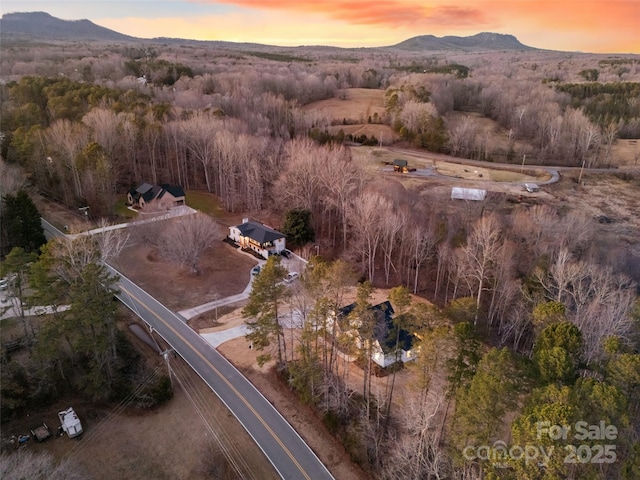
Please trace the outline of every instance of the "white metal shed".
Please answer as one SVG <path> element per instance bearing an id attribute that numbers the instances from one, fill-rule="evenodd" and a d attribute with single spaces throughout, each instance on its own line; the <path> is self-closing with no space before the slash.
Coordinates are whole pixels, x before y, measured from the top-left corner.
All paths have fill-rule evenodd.
<path id="1" fill-rule="evenodd" d="M 459 187 L 453 187 L 451 193 L 451 199 L 469 200 L 478 201 L 482 201 L 486 198 L 487 191 L 482 189 L 463 188 Z"/>

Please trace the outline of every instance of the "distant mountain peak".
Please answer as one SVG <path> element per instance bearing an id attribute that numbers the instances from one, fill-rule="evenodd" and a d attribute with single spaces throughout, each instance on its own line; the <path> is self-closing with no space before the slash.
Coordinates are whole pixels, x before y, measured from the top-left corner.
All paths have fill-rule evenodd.
<path id="1" fill-rule="evenodd" d="M 87 19 L 77 20 L 63 20 L 55 17 L 45 12 L 15 12 L 4 14 L 0 19 L 0 31 L 3 35 L 10 34 L 26 35 L 40 38 L 53 39 L 88 40 L 107 40 L 112 41 L 132 40 L 136 38 L 97 25 Z"/>
<path id="2" fill-rule="evenodd" d="M 388 48 L 416 51 L 425 50 L 453 50 L 474 51 L 497 50 L 513 50 L 522 51 L 535 49 L 519 42 L 515 36 L 508 34 L 504 34 L 489 32 L 482 32 L 475 35 L 466 37 L 452 36 L 437 37 L 432 35 L 424 35 L 413 37 Z"/>

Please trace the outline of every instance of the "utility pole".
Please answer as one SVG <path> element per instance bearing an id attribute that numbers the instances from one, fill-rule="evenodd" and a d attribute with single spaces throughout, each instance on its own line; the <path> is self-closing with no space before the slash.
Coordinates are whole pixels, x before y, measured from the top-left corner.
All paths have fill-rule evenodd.
<path id="1" fill-rule="evenodd" d="M 581 183 L 585 165 L 586 157 L 583 157 L 578 180 L 578 185 L 582 184 Z"/>
<path id="2" fill-rule="evenodd" d="M 174 389 L 173 381 L 171 373 L 171 370 L 169 362 L 169 354 L 174 350 L 172 349 L 168 349 L 164 351 L 159 354 L 162 355 L 164 359 L 166 364 L 172 390 Z"/>

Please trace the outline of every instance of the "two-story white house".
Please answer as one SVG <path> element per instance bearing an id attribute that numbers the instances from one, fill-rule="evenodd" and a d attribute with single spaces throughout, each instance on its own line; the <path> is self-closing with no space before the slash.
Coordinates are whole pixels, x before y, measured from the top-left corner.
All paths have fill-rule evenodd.
<path id="1" fill-rule="evenodd" d="M 285 235 L 265 225 L 258 222 L 251 221 L 245 217 L 242 224 L 235 226 L 229 227 L 229 238 L 242 247 L 250 249 L 257 253 L 266 259 L 270 255 L 279 254 L 286 249 L 286 244 Z"/>
<path id="2" fill-rule="evenodd" d="M 381 367 L 385 368 L 399 361 L 404 363 L 416 359 L 416 352 L 412 349 L 414 337 L 411 333 L 403 329 L 397 330 L 393 322 L 394 311 L 390 302 L 386 301 L 370 307 L 375 320 L 371 337 L 372 342 L 371 349 L 371 359 Z M 353 317 L 352 313 L 357 304 L 353 303 L 342 308 L 328 320 L 328 326 L 333 332 L 334 322 L 337 322 L 337 329 L 341 332 L 354 337 L 356 348 L 364 349 L 366 340 L 360 320 Z"/>

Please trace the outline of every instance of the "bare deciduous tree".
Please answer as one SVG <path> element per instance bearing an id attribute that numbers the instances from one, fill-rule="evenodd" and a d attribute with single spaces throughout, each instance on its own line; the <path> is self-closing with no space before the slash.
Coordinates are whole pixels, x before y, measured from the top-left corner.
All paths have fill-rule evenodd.
<path id="1" fill-rule="evenodd" d="M 395 271 L 394 258 L 396 247 L 400 241 L 400 233 L 406 228 L 408 221 L 408 211 L 405 209 L 397 209 L 394 214 L 384 219 L 384 223 L 380 225 L 382 232 L 381 246 L 384 258 L 383 261 L 384 266 L 385 282 L 388 286 L 392 267 Z"/>
<path id="2" fill-rule="evenodd" d="M 414 270 L 413 287 L 413 292 L 415 295 L 418 291 L 418 282 L 421 266 L 432 257 L 437 241 L 437 235 L 432 221 L 425 223 L 417 223 L 412 226 L 407 237 L 408 243 L 411 266 Z"/>
<path id="3" fill-rule="evenodd" d="M 290 141 L 285 148 L 285 153 L 288 158 L 286 169 L 278 180 L 276 189 L 283 205 L 287 208 L 304 208 L 316 214 L 319 210 L 318 206 L 320 195 L 320 171 L 319 160 L 322 156 L 323 148 L 314 144 L 312 140 L 306 138 Z"/>
<path id="4" fill-rule="evenodd" d="M 607 126 L 602 129 L 601 137 L 605 148 L 603 163 L 605 167 L 609 167 L 609 160 L 611 149 L 613 144 L 617 138 L 619 131 L 618 125 L 614 122 L 610 122 Z"/>
<path id="5" fill-rule="evenodd" d="M 493 214 L 481 218 L 477 221 L 465 245 L 458 250 L 462 267 L 462 274 L 476 300 L 476 312 L 480 311 L 483 292 L 489 288 L 487 282 L 495 274 L 496 264 L 499 259 L 499 252 L 503 245 L 500 221 Z M 477 312 L 473 323 L 477 323 Z"/>
<path id="6" fill-rule="evenodd" d="M 459 153 L 465 153 L 472 148 L 475 141 L 476 129 L 472 121 L 469 117 L 464 117 L 461 123 L 455 127 L 451 132 L 450 130 L 449 140 L 453 156 Z"/>
<path id="7" fill-rule="evenodd" d="M 438 114 L 437 110 L 432 104 L 419 102 L 413 100 L 409 100 L 404 105 L 399 115 L 399 118 L 403 125 L 410 131 L 416 133 L 424 133 L 430 122 L 433 118 L 437 118 Z"/>
<path id="8" fill-rule="evenodd" d="M 585 361 L 590 362 L 599 358 L 603 352 L 603 341 L 608 337 L 616 337 L 628 342 L 633 329 L 633 322 L 629 314 L 634 300 L 635 284 L 625 276 L 614 272 L 609 268 L 587 262 L 574 260 L 566 249 L 562 249 L 546 273 L 539 268 L 535 273 L 536 279 L 544 289 L 546 298 L 563 304 L 567 309 L 567 317 L 580 328 L 583 336 Z"/>
<path id="9" fill-rule="evenodd" d="M 123 229 L 111 228 L 107 220 L 102 217 L 99 222 L 99 227 L 103 231 L 94 235 L 100 254 L 100 260 L 104 263 L 106 263 L 117 257 L 126 245 L 131 235 Z"/>
<path id="10" fill-rule="evenodd" d="M 88 138 L 86 127 L 81 124 L 64 119 L 62 120 L 56 120 L 45 132 L 45 139 L 51 151 L 51 155 L 54 166 L 65 167 L 58 170 L 65 176 L 64 168 L 70 170 L 74 188 L 74 193 L 77 198 L 81 198 L 83 193 L 79 167 L 77 163 L 78 157 L 80 153 L 85 146 Z"/>
<path id="11" fill-rule="evenodd" d="M 364 181 L 362 173 L 350 160 L 347 151 L 341 148 L 332 150 L 327 153 L 326 161 L 319 171 L 321 182 L 325 193 L 323 197 L 324 203 L 328 206 L 334 208 L 340 220 L 342 233 L 342 247 L 346 246 L 347 242 L 348 222 L 349 206 L 355 196 L 359 194 L 362 188 Z"/>
<path id="12" fill-rule="evenodd" d="M 105 108 L 94 108 L 82 118 L 82 122 L 91 129 L 91 136 L 93 140 L 102 146 L 109 157 L 113 159 L 121 141 L 120 134 L 118 130 L 122 118 L 114 112 Z"/>
<path id="13" fill-rule="evenodd" d="M 183 122 L 182 127 L 183 139 L 188 150 L 191 154 L 194 160 L 201 163 L 204 171 L 205 180 L 208 192 L 212 192 L 211 168 L 215 159 L 216 150 L 215 145 L 215 136 L 216 132 L 219 128 L 218 123 L 212 116 L 205 114 L 199 114 Z"/>
<path id="14" fill-rule="evenodd" d="M 354 200 L 350 208 L 349 220 L 352 228 L 352 242 L 350 242 L 354 252 L 360 259 L 363 272 L 366 272 L 368 280 L 374 282 L 376 259 L 382 236 L 382 231 L 380 227 L 385 218 L 395 214 L 389 201 L 379 193 L 375 192 L 364 192 Z"/>
<path id="15" fill-rule="evenodd" d="M 203 252 L 221 238 L 221 227 L 213 220 L 204 214 L 197 214 L 175 219 L 171 224 L 162 234 L 159 244 L 159 249 L 162 255 L 168 259 L 188 268 L 193 275 L 200 275 L 200 259 Z"/>
<path id="16" fill-rule="evenodd" d="M 80 277 L 87 266 L 92 263 L 96 263 L 99 258 L 100 254 L 95 241 L 90 235 L 79 235 L 75 238 L 67 237 L 59 237 L 50 243 L 52 256 L 56 261 L 52 268 L 53 272 L 67 283 L 71 284 L 76 278 Z"/>
<path id="17" fill-rule="evenodd" d="M 429 478 L 434 479 L 449 478 L 451 473 L 451 466 L 450 461 L 440 444 L 441 428 L 446 403 L 444 394 L 431 391 L 428 395 L 419 397 L 409 396 L 407 401 L 402 406 L 403 412 L 397 416 L 402 419 L 395 439 L 389 443 L 391 449 L 389 453 L 390 457 L 380 473 L 380 478 L 385 480 Z"/>

